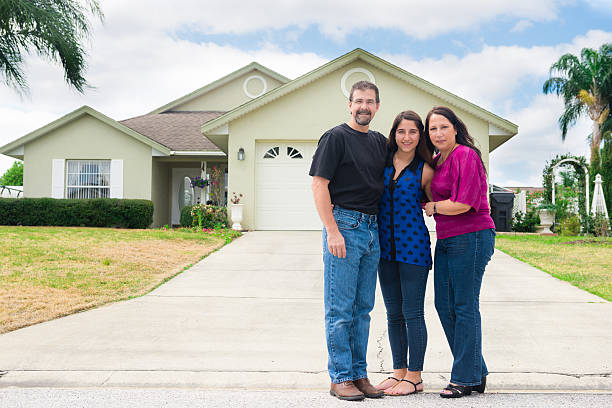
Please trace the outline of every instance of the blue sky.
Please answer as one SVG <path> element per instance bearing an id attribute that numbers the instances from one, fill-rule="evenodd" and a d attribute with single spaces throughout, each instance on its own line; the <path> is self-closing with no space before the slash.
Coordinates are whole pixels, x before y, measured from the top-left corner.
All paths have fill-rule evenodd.
<path id="1" fill-rule="evenodd" d="M 290 78 L 295 78 L 355 48 L 362 48 L 519 125 L 519 134 L 491 154 L 490 180 L 493 184 L 511 186 L 541 185 L 541 172 L 545 162 L 559 153 L 589 154 L 585 138 L 590 132 L 590 124 L 586 119 L 578 122 L 562 144 L 557 122 L 563 106 L 558 97 L 542 95 L 541 88 L 551 64 L 565 52 L 578 54 L 583 47 L 597 48 L 605 42 L 612 42 L 612 0 L 525 0 L 403 1 L 321 0 L 280 2 L 269 0 L 246 2 L 235 0 L 219 2 L 184 0 L 172 2 L 157 0 L 102 0 L 101 4 L 106 16 L 104 25 L 96 23 L 92 39 L 87 46 L 89 52 L 87 78 L 94 88 L 81 95 L 68 88 L 62 81 L 62 71 L 56 66 L 33 55 L 27 59 L 26 71 L 31 90 L 25 98 L 8 88 L 0 86 L 0 146 L 86 104 L 118 120 L 145 113 L 251 62 L 256 61 Z M 0 173 L 12 164 L 12 158 L 0 155 Z"/>

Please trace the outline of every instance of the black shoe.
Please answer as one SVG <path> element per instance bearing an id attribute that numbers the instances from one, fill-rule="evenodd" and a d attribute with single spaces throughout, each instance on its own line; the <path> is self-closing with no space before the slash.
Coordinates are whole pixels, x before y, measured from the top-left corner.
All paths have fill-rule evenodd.
<path id="1" fill-rule="evenodd" d="M 481 380 L 481 384 L 476 386 L 472 386 L 472 390 L 475 391 L 479 393 L 483 393 L 485 392 L 486 384 L 486 376 L 483 376 Z"/>
<path id="2" fill-rule="evenodd" d="M 444 389 L 452 392 L 449 394 L 443 392 L 439 394 L 443 398 L 459 398 L 461 397 L 470 395 L 472 391 L 472 386 L 468 386 L 454 385 L 450 384 Z"/>

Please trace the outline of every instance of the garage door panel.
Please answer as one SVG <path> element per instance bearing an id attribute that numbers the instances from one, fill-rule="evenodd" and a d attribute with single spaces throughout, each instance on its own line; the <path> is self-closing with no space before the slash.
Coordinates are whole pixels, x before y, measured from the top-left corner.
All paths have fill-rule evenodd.
<path id="1" fill-rule="evenodd" d="M 255 182 L 255 228 L 261 230 L 321 230 L 322 226 L 315 208 L 312 196 L 311 187 L 312 179 L 308 174 L 313 154 L 316 148 L 316 142 L 298 142 L 284 141 L 282 142 L 260 142 L 256 144 Z M 292 158 L 290 154 L 296 156 L 297 152 L 303 158 Z"/>
<path id="2" fill-rule="evenodd" d="M 291 206 L 306 207 L 315 209 L 312 194 L 310 191 L 304 191 L 303 189 L 287 188 L 282 191 L 263 189 L 258 190 L 258 198 L 256 207 L 260 208 L 271 207 L 277 207 L 281 206 L 284 207 Z"/>

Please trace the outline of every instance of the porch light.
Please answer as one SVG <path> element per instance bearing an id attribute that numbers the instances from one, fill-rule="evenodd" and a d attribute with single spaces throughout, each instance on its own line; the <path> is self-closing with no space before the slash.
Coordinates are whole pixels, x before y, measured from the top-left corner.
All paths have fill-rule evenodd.
<path id="1" fill-rule="evenodd" d="M 243 147 L 239 148 L 237 155 L 237 159 L 240 161 L 243 161 L 245 158 L 245 153 Z"/>

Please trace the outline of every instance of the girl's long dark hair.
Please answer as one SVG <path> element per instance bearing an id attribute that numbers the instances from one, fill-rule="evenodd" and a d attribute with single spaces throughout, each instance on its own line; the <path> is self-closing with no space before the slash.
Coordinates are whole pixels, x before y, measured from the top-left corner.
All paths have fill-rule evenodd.
<path id="1" fill-rule="evenodd" d="M 431 166 L 433 166 L 433 159 L 432 154 L 434 147 L 430 139 L 425 136 L 423 123 L 421 117 L 416 112 L 409 110 L 399 113 L 394 120 L 391 129 L 389 133 L 388 144 L 389 160 L 392 160 L 393 154 L 399 149 L 396 140 L 396 132 L 402 120 L 413 121 L 418 129 L 419 135 L 419 139 L 415 154 L 415 159 L 410 164 L 408 168 L 413 172 L 415 172 L 421 160 L 422 161 L 427 163 Z"/>
<path id="2" fill-rule="evenodd" d="M 431 140 L 429 136 L 429 123 L 431 115 L 435 114 L 443 116 L 452 124 L 457 133 L 456 136 L 456 143 L 467 146 L 476 152 L 483 166 L 484 170 L 486 174 L 486 168 L 483 161 L 481 151 L 476 147 L 474 139 L 469 133 L 466 126 L 462 120 L 458 118 L 456 114 L 449 108 L 444 106 L 438 106 L 432 108 L 427 115 L 425 123 L 425 134 L 427 139 L 431 144 Z"/>

